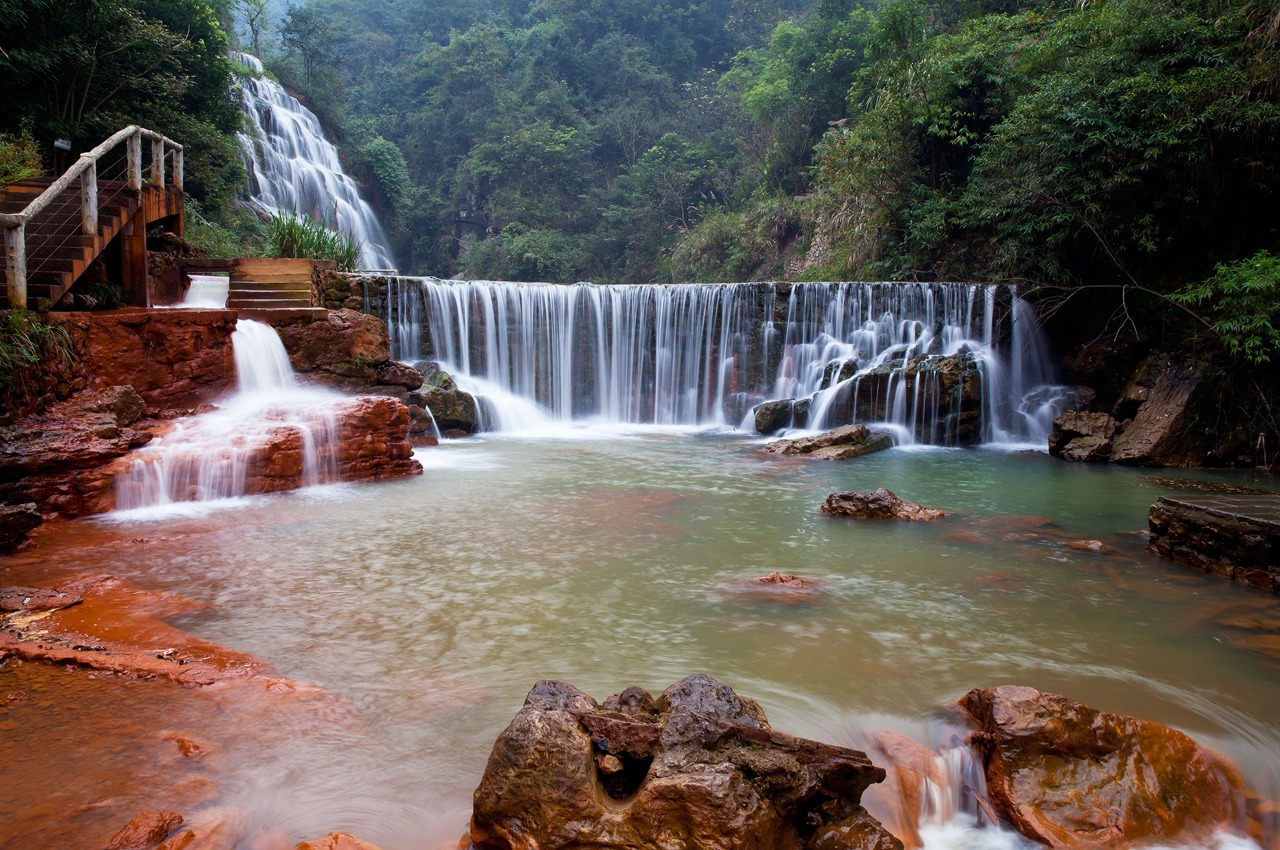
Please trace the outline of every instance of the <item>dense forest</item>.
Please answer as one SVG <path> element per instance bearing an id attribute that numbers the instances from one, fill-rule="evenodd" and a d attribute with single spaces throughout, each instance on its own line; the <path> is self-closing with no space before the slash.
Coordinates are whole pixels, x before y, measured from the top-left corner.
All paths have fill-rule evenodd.
<path id="1" fill-rule="evenodd" d="M 234 199 L 244 190 L 230 48 L 250 50 L 319 113 L 385 217 L 404 271 L 439 275 L 551 281 L 641 282 L 770 279 L 1009 280 L 1049 292 L 1119 288 L 1125 321 L 1142 311 L 1176 319 L 1243 364 L 1264 364 L 1277 349 L 1277 152 L 1280 148 L 1280 4 L 1275 0 L 797 0 L 769 4 L 746 0 L 299 0 L 84 0 L 0 0 L 0 171 L 0 177 L 60 165 L 51 140 L 66 137 L 83 150 L 129 121 L 155 126 L 187 145 L 195 238 L 222 250 L 257 251 L 262 228 Z"/>

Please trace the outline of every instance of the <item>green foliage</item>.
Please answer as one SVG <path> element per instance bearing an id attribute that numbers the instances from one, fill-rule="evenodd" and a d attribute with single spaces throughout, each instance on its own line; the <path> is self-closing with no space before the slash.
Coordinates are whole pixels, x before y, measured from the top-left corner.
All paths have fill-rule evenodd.
<path id="1" fill-rule="evenodd" d="M 43 174 L 44 169 L 42 158 L 34 140 L 26 131 L 19 134 L 0 133 L 0 187 Z"/>
<path id="2" fill-rule="evenodd" d="M 269 252 L 271 256 L 289 258 L 308 258 L 334 261 L 337 271 L 354 271 L 357 267 L 361 251 L 361 244 L 353 235 L 341 233 L 327 229 L 324 225 L 304 216 L 273 214 L 268 226 Z"/>
<path id="3" fill-rule="evenodd" d="M 787 195 L 772 195 L 757 199 L 743 209 L 733 210 L 722 208 L 712 209 L 673 249 L 670 261 L 670 275 L 673 280 L 693 282 L 722 282 L 779 279 L 784 276 L 783 262 L 801 227 L 801 202 Z"/>
<path id="4" fill-rule="evenodd" d="M 71 337 L 65 328 L 42 320 L 26 310 L 12 309 L 5 311 L 0 322 L 0 396 L 6 409 L 13 409 L 15 402 L 30 402 L 39 391 L 38 376 L 46 372 L 46 366 L 60 367 L 70 364 L 73 350 Z"/>
<path id="5" fill-rule="evenodd" d="M 1280 258 L 1266 251 L 1262 251 L 1245 260 L 1216 266 L 1214 274 L 1205 280 L 1185 286 L 1171 296 L 1174 300 L 1189 307 L 1207 312 L 1209 325 L 1230 355 L 1254 366 L 1268 364 L 1280 351 Z"/>
<path id="6" fill-rule="evenodd" d="M 264 255 L 267 249 L 267 230 L 254 211 L 245 206 L 237 205 L 220 210 L 215 214 L 206 216 L 201 205 L 188 199 L 186 207 L 185 240 L 193 246 L 206 252 L 208 256 L 218 258 L 253 257 Z"/>

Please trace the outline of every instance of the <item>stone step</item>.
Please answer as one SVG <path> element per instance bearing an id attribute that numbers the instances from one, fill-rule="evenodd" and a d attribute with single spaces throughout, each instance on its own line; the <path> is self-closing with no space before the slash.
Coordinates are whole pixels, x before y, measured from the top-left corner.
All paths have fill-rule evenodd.
<path id="1" fill-rule="evenodd" d="M 238 298 L 229 296 L 227 302 L 227 308 L 239 310 L 243 309 L 250 310 L 293 309 L 309 309 L 310 300 L 304 301 L 296 299 L 250 298 Z"/>

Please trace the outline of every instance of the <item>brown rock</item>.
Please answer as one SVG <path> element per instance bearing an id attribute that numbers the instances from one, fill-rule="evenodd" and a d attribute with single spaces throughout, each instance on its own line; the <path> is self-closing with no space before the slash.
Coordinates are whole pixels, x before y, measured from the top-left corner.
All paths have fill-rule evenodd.
<path id="1" fill-rule="evenodd" d="M 983 758 L 991 802 L 1022 834 L 1055 848 L 1112 848 L 1143 840 L 1176 838 L 1181 843 L 1205 838 L 1221 827 L 1242 823 L 1244 815 L 1243 781 L 1234 764 L 1179 732 L 1135 718 L 1098 711 L 1069 698 L 1015 686 L 971 690 L 957 704 L 978 728 L 972 739 Z"/>
<path id="2" fill-rule="evenodd" d="M 1112 439 L 1116 431 L 1117 422 L 1109 414 L 1092 412 L 1068 411 L 1056 419 L 1048 443 L 1049 454 L 1076 461 L 1107 460 L 1112 450 Z"/>
<path id="3" fill-rule="evenodd" d="M 1196 367 L 1176 362 L 1168 355 L 1148 357 L 1126 387 L 1114 411 L 1117 420 L 1129 422 L 1114 440 L 1111 458 L 1112 462 L 1168 466 L 1197 465 L 1204 455 L 1204 448 L 1197 445 L 1190 424 L 1195 398 L 1201 379 Z"/>
<path id="4" fill-rule="evenodd" d="M 55 610 L 79 603 L 82 598 L 78 593 L 60 591 L 55 589 L 35 587 L 0 587 L 0 611 L 13 612 L 26 610 L 31 611 L 42 611 Z"/>
<path id="5" fill-rule="evenodd" d="M 321 839 L 297 844 L 295 850 L 378 850 L 378 848 L 346 833 L 333 832 Z"/>
<path id="6" fill-rule="evenodd" d="M 563 683 L 538 683 L 513 721 L 498 738 L 475 797 L 470 837 L 477 850 L 553 850 L 582 847 L 645 850 L 673 847 L 725 850 L 741 848 L 901 848 L 857 803 L 865 788 L 885 775 L 861 753 L 772 732 L 758 707 L 706 675 L 695 675 L 669 687 L 657 701 L 637 687 L 597 704 L 590 697 Z M 619 760 L 622 769 L 606 776 L 600 769 L 599 752 Z M 811 845 L 814 835 L 826 843 Z"/>
<path id="7" fill-rule="evenodd" d="M 768 443 L 764 449 L 765 453 L 783 455 L 805 455 L 810 457 L 835 460 L 850 459 L 893 447 L 893 438 L 887 432 L 873 432 L 863 424 L 843 426 L 813 437 L 778 440 Z"/>
<path id="8" fill-rule="evenodd" d="M 165 840 L 169 833 L 184 822 L 183 817 L 176 812 L 163 810 L 147 809 L 137 815 L 111 839 L 107 846 L 108 850 L 143 850 L 154 846 Z"/>
<path id="9" fill-rule="evenodd" d="M 26 542 L 28 534 L 43 523 L 43 519 L 34 501 L 21 504 L 0 504 L 0 552 L 13 551 Z"/>
<path id="10" fill-rule="evenodd" d="M 871 493 L 855 491 L 829 494 L 820 509 L 823 514 L 873 519 L 888 519 L 914 521 L 927 521 L 942 518 L 946 514 L 939 510 L 924 507 L 918 504 L 902 500 L 885 488 L 879 488 Z"/>
<path id="11" fill-rule="evenodd" d="M 908 848 L 919 848 L 922 842 L 918 829 L 926 779 L 943 788 L 946 780 L 937 764 L 933 750 L 898 732 L 885 730 L 871 733 L 869 747 L 885 766 L 887 774 L 886 782 L 869 787 L 863 798 L 863 806 Z"/>

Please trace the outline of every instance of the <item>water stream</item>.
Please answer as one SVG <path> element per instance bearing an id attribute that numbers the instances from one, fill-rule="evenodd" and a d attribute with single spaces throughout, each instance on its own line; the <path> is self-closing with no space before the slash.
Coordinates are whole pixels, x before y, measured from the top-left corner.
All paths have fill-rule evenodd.
<path id="1" fill-rule="evenodd" d="M 102 570 L 181 593 L 211 607 L 178 621 L 185 629 L 267 659 L 281 675 L 317 683 L 359 713 L 316 723 L 286 711 L 262 728 L 225 717 L 213 725 L 228 779 L 217 800 L 300 840 L 345 828 L 388 850 L 434 850 L 463 834 L 471 798 L 493 741 L 538 678 L 561 678 L 600 698 L 636 683 L 656 692 L 690 672 L 705 671 L 760 701 L 776 729 L 856 747 L 865 731 L 890 728 L 934 744 L 947 743 L 934 712 L 972 687 L 1017 682 L 1174 726 L 1237 760 L 1254 789 L 1280 795 L 1280 683 L 1275 658 L 1253 651 L 1245 619 L 1278 617 L 1275 599 L 1146 555 L 1138 538 L 1148 505 L 1174 485 L 1149 471 L 1066 464 L 1034 453 L 903 447 L 848 463 L 807 463 L 761 456 L 758 441 L 729 433 L 647 427 L 563 430 L 560 439 L 491 435 L 419 452 L 426 475 L 377 485 L 325 487 L 249 501 L 249 510 L 158 519 L 116 514 L 92 523 L 108 541 L 73 555 L 86 571 Z M 879 486 L 959 514 L 933 524 L 857 523 L 823 517 L 815 510 L 827 492 Z M 930 850 L 1026 847 L 1010 833 L 978 829 L 971 811 L 940 810 L 926 832 Z M 820 580 L 825 592 L 807 605 L 778 604 L 739 592 L 738 581 L 779 569 Z M 1070 543 L 1101 539 L 1110 552 L 1079 551 Z M 66 558 L 54 547 L 38 557 Z"/>
<path id="2" fill-rule="evenodd" d="M 1071 399 L 1071 390 L 1057 385 L 1033 309 L 1009 286 L 966 284 L 825 283 L 634 286 L 555 285 L 398 278 L 375 306 L 388 318 L 395 356 L 411 361 L 427 351 L 467 389 L 485 397 L 495 430 L 538 430 L 548 421 L 730 426 L 752 431 L 754 406 L 768 400 L 795 399 L 807 412 L 806 419 L 792 424 L 818 430 L 858 420 L 892 429 L 899 442 L 950 445 L 979 442 L 1044 446 L 1053 421 Z"/>
<path id="3" fill-rule="evenodd" d="M 265 74 L 261 60 L 248 54 L 236 53 L 232 56 L 249 70 L 239 78 L 242 108 L 252 125 L 246 133 L 238 134 L 249 170 L 252 202 L 269 213 L 294 214 L 310 217 L 333 229 L 355 236 L 362 244 L 361 269 L 391 269 L 396 268 L 387 236 L 372 207 L 361 195 L 357 184 L 344 169 L 337 149 L 326 137 L 317 116 Z"/>

